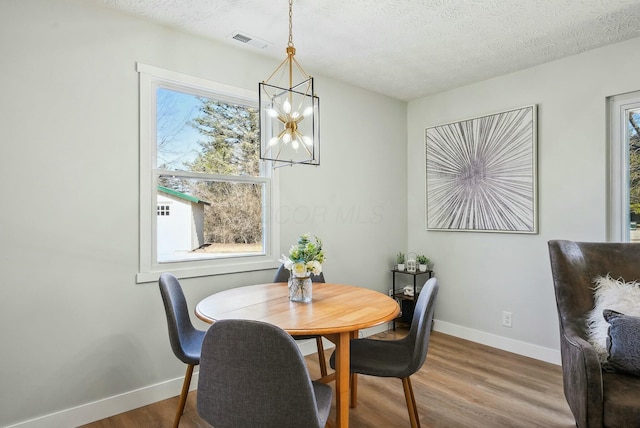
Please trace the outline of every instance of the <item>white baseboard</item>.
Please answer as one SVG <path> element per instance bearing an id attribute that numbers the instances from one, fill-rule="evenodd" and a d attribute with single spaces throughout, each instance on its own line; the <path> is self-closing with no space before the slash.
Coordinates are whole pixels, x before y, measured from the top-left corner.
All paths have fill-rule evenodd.
<path id="1" fill-rule="evenodd" d="M 170 380 L 110 397 L 28 420 L 11 425 L 5 428 L 39 428 L 62 427 L 75 427 L 86 424 L 160 401 L 179 395 L 182 388 L 184 377 Z M 197 368 L 193 372 L 190 390 L 196 390 L 198 379 Z"/>
<path id="2" fill-rule="evenodd" d="M 29 428 L 74 427 L 86 424 L 163 400 L 169 398 L 177 396 L 182 388 L 183 377 L 163 382 L 57 412 L 17 423 L 5 428 Z M 514 353 L 559 365 L 560 361 L 560 352 L 555 350 L 499 336 L 441 321 L 434 320 L 434 330 L 440 332 Z M 315 341 L 311 340 L 298 343 L 303 355 L 313 354 L 317 351 Z M 391 323 L 360 331 L 360 336 L 365 337 L 391 329 Z M 190 390 L 195 390 L 197 386 L 198 374 L 197 367 L 193 374 Z M 324 339 L 325 348 L 334 347 L 332 343 Z"/>
<path id="3" fill-rule="evenodd" d="M 561 360 L 560 351 L 535 345 L 525 342 L 500 336 L 438 320 L 434 320 L 434 330 L 439 332 L 503 350 L 554 364 L 561 365 Z"/>

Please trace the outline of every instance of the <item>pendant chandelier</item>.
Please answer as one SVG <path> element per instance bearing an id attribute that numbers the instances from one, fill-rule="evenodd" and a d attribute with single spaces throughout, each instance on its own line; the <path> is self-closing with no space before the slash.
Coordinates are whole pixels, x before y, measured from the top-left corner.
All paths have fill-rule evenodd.
<path id="1" fill-rule="evenodd" d="M 295 58 L 295 50 L 292 34 L 292 8 L 293 0 L 289 0 L 289 36 L 286 51 L 287 56 L 271 75 L 265 80 L 259 83 L 260 147 L 260 159 L 274 161 L 274 167 L 298 164 L 319 165 L 319 100 L 314 91 L 314 79 L 305 72 Z"/>

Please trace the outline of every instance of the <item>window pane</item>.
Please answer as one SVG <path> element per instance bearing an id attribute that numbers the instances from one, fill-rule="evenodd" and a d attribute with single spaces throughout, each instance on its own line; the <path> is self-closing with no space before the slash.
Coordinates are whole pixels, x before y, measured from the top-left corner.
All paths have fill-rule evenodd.
<path id="1" fill-rule="evenodd" d="M 628 120 L 627 129 L 629 153 L 629 187 L 630 237 L 630 242 L 640 242 L 640 229 L 637 228 L 640 221 L 640 109 L 628 110 Z"/>
<path id="2" fill-rule="evenodd" d="M 159 205 L 170 206 L 171 215 L 157 217 L 157 262 L 179 261 L 264 254 L 263 240 L 263 204 L 265 188 L 263 184 L 178 178 L 167 176 L 160 176 L 157 197 Z"/>
<path id="3" fill-rule="evenodd" d="M 157 167 L 161 169 L 200 172 L 218 174 L 260 176 L 258 110 L 254 108 L 159 87 L 156 93 Z"/>

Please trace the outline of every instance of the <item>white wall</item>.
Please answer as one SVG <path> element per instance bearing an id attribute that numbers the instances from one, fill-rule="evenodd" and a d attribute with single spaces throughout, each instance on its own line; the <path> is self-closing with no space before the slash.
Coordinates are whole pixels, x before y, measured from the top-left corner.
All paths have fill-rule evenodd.
<path id="1" fill-rule="evenodd" d="M 20 211 L 0 209 L 0 263 L 4 296 L 0 300 L 0 338 L 3 342 L 0 363 L 0 427 L 45 416 L 21 426 L 74 426 L 178 393 L 184 366 L 171 354 L 161 300 L 155 283 L 135 284 L 138 263 L 138 77 L 134 64 L 140 62 L 253 90 L 280 62 L 262 57 L 252 51 L 212 42 L 118 13 L 89 0 L 5 0 L 0 3 L 0 131 L 3 199 L 21 207 Z M 282 252 L 286 252 L 298 234 L 310 231 L 324 239 L 327 252 L 326 275 L 331 281 L 357 284 L 382 291 L 388 289 L 393 253 L 406 246 L 406 103 L 376 94 L 316 75 L 321 104 L 322 162 L 319 168 L 301 166 L 280 169 Z M 183 280 L 190 308 L 205 296 L 222 289 L 272 280 L 274 270 Z"/>
<path id="2" fill-rule="evenodd" d="M 637 72 L 640 68 L 640 56 L 629 54 L 640 49 L 640 39 L 635 39 L 411 102 L 408 108 L 408 205 L 409 249 L 425 252 L 435 263 L 435 271 L 442 283 L 436 313 L 439 329 L 490 344 L 552 361 L 559 361 L 559 340 L 556 310 L 546 242 L 553 239 L 606 241 L 607 161 L 606 96 L 640 89 Z M 425 128 L 531 104 L 538 105 L 538 181 L 539 235 L 425 231 Z M 502 310 L 513 312 L 513 328 L 501 327 Z"/>

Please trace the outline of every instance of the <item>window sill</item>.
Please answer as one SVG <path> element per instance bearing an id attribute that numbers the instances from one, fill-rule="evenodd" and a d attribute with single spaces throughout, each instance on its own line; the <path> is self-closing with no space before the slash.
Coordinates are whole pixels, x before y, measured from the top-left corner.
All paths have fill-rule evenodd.
<path id="1" fill-rule="evenodd" d="M 136 276 L 136 283 L 140 284 L 154 282 L 158 281 L 160 274 L 164 272 L 170 272 L 180 279 L 219 275 L 278 268 L 279 264 L 278 260 L 242 261 L 240 262 L 236 260 L 231 263 L 191 267 L 184 266 L 177 263 L 166 263 L 159 267 L 148 272 L 138 272 Z"/>

